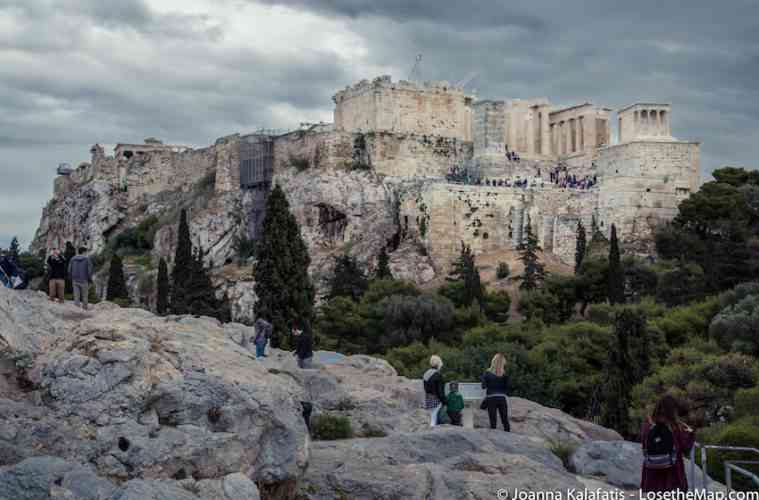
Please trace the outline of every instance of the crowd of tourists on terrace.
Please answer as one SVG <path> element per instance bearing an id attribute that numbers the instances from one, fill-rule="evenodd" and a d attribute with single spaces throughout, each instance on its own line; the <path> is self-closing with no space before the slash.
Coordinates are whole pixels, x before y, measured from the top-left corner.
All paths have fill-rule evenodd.
<path id="1" fill-rule="evenodd" d="M 451 183 L 480 186 L 526 188 L 545 188 L 547 183 L 541 175 L 541 169 L 537 168 L 537 175 L 526 177 L 519 176 L 508 178 L 486 178 L 466 167 L 458 166 L 453 166 L 446 176 L 447 182 Z M 593 188 L 597 183 L 597 176 L 586 176 L 578 178 L 575 174 L 569 174 L 565 166 L 556 166 L 549 174 L 549 184 L 564 189 L 574 189 L 583 190 Z"/>

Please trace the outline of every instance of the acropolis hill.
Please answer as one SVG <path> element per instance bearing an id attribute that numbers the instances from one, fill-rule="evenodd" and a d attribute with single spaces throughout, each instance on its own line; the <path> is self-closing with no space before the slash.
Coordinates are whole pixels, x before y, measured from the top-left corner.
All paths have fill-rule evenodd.
<path id="1" fill-rule="evenodd" d="M 348 251 L 373 267 L 381 246 L 387 246 L 395 273 L 417 281 L 428 281 L 445 270 L 464 241 L 477 253 L 514 248 L 521 242 L 529 219 L 544 249 L 568 264 L 573 262 L 578 220 L 590 227 L 593 219 L 604 233 L 615 223 L 626 252 L 651 254 L 653 228 L 674 216 L 679 202 L 699 187 L 699 143 L 675 139 L 671 132 L 672 108 L 666 103 L 634 103 L 615 112 L 588 102 L 564 108 L 552 105 L 548 98 L 492 100 L 478 100 L 445 82 L 413 83 L 384 76 L 348 87 L 334 94 L 334 123 L 307 126 L 285 133 L 268 131 L 228 135 L 201 149 L 167 145 L 152 138 L 143 144 L 119 144 L 111 157 L 98 145 L 91 147 L 92 160 L 73 169 L 61 168 L 55 181 L 54 196 L 44 211 L 32 249 L 59 247 L 68 241 L 100 252 L 110 237 L 152 215 L 167 216 L 180 205 L 190 209 L 192 234 L 217 267 L 232 259 L 235 240 L 243 236 L 254 238 L 263 216 L 265 197 L 273 182 L 284 186 L 314 259 L 313 270 L 317 280 L 327 274 L 331 255 Z M 171 256 L 176 221 L 167 218 L 156 234 L 151 258 Z M 611 143 L 610 120 L 616 119 L 619 140 Z"/>

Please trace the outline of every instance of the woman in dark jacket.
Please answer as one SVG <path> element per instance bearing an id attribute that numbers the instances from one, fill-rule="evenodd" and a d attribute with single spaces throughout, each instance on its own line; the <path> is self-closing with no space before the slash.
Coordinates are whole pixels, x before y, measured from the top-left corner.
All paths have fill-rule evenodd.
<path id="1" fill-rule="evenodd" d="M 430 364 L 431 368 L 427 370 L 423 376 L 423 380 L 425 396 L 424 408 L 430 412 L 430 426 L 433 427 L 437 425 L 438 421 L 438 414 L 443 405 L 446 404 L 445 385 L 442 375 L 440 371 L 443 365 L 441 358 L 434 354 L 430 359 Z"/>
<path id="2" fill-rule="evenodd" d="M 693 446 L 695 441 L 694 432 L 689 426 L 679 419 L 679 404 L 673 395 L 665 395 L 658 402 L 653 413 L 642 426 L 641 433 L 641 441 L 645 457 L 647 453 L 646 447 L 649 440 L 649 434 L 653 431 L 654 427 L 665 426 L 671 434 L 675 453 L 675 460 L 672 466 L 661 468 L 652 468 L 644 459 L 641 481 L 641 491 L 646 492 L 688 491 L 688 486 L 684 463 L 684 456 Z"/>
<path id="3" fill-rule="evenodd" d="M 482 376 L 482 388 L 486 390 L 486 399 L 484 403 L 488 411 L 489 420 L 491 429 L 496 429 L 497 425 L 497 414 L 499 414 L 505 431 L 510 431 L 510 426 L 508 418 L 508 407 L 507 392 L 508 380 L 505 374 L 505 356 L 501 353 L 497 353 L 492 359 L 490 368 Z"/>

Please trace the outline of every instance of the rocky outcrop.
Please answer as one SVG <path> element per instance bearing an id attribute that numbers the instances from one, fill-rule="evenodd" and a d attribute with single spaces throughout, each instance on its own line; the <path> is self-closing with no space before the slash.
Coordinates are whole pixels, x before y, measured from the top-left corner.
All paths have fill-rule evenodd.
<path id="1" fill-rule="evenodd" d="M 564 469 L 561 460 L 551 451 L 553 442 L 568 440 L 579 445 L 590 439 L 620 439 L 615 433 L 519 398 L 511 399 L 514 432 L 444 427 L 431 429 L 421 404 L 422 382 L 400 377 L 386 361 L 368 356 L 332 357 L 328 364 L 307 370 L 298 369 L 292 353 L 273 349 L 260 360 L 249 351 L 253 329 L 238 323 L 221 324 L 209 318 L 182 316 L 157 317 L 145 311 L 101 303 L 85 312 L 68 305 L 50 303 L 42 292 L 0 290 L 0 474 L 0 498 L 153 499 L 164 500 L 262 498 L 271 500 L 363 498 L 492 498 L 498 487 L 542 489 L 578 488 L 584 483 Z M 315 413 L 348 416 L 358 438 L 341 441 L 312 443 L 301 414 L 301 401 L 312 401 Z"/>

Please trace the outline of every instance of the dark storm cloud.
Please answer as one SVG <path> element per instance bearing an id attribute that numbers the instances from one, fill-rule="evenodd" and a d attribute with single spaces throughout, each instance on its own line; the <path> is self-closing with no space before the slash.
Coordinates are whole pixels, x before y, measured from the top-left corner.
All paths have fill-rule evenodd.
<path id="1" fill-rule="evenodd" d="M 641 0 L 637 2 L 537 0 L 531 2 L 422 0 L 208 0 L 206 9 L 170 11 L 149 0 L 0 0 L 0 176 L 10 181 L 0 183 L 0 246 L 18 232 L 27 243 L 37 223 L 40 208 L 50 195 L 54 166 L 60 161 L 86 161 L 91 143 L 113 144 L 155 136 L 176 144 L 207 145 L 219 136 L 256 127 L 286 127 L 329 116 L 332 93 L 359 78 L 372 78 L 384 67 L 397 79 L 407 78 L 417 54 L 422 53 L 421 75 L 424 79 L 457 81 L 476 75 L 467 88 L 482 98 L 525 98 L 547 96 L 555 106 L 589 101 L 615 109 L 638 100 L 672 102 L 674 135 L 702 141 L 702 166 L 705 174 L 722 164 L 756 166 L 759 155 L 759 30 L 755 28 L 759 5 L 753 0 L 734 0 L 717 6 L 710 0 Z M 264 44 L 228 44 L 233 32 L 229 19 L 218 13 L 224 7 L 244 17 L 245 28 L 255 32 L 269 28 L 270 19 L 249 14 L 244 5 L 318 16 L 314 29 L 324 35 L 315 42 L 286 50 L 300 34 L 298 24 L 278 26 Z M 334 41 L 339 34 L 351 35 L 361 43 Z"/>

